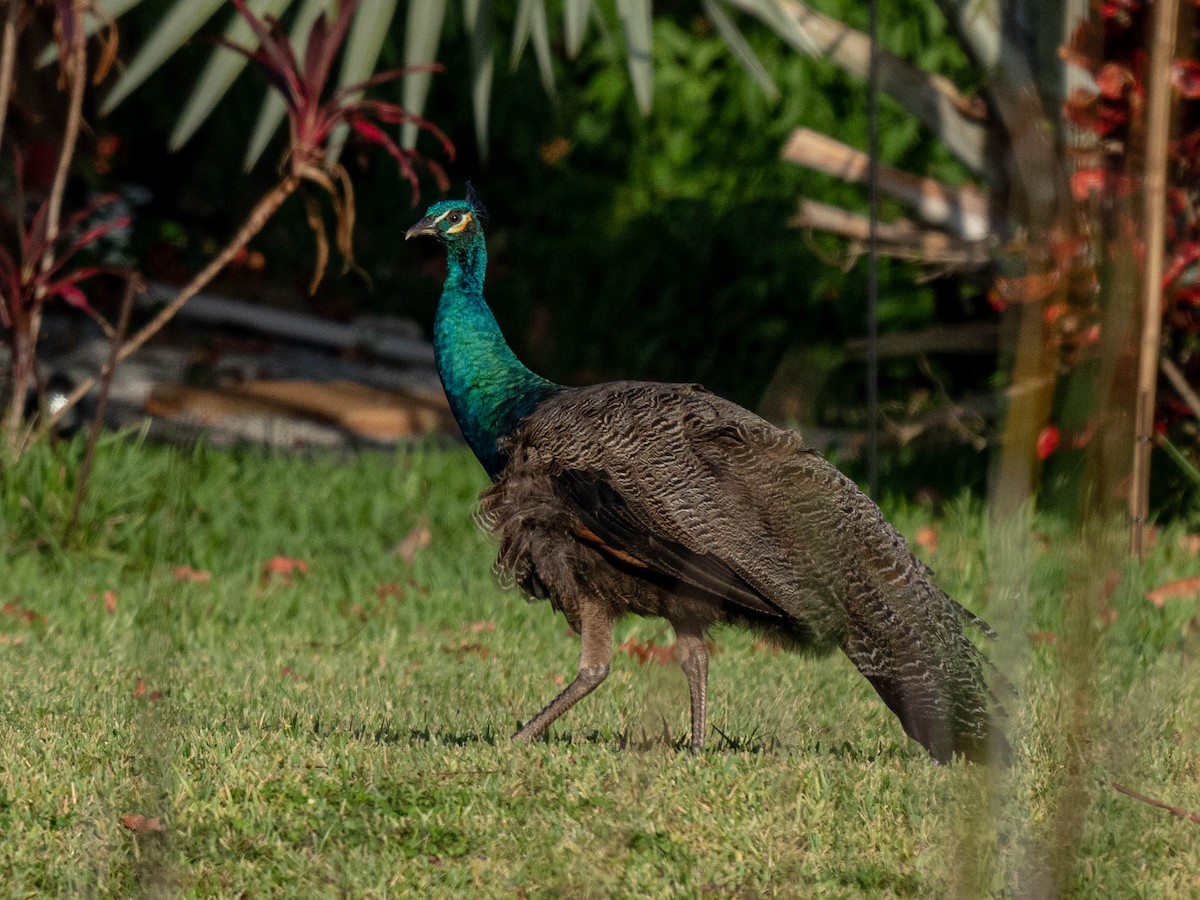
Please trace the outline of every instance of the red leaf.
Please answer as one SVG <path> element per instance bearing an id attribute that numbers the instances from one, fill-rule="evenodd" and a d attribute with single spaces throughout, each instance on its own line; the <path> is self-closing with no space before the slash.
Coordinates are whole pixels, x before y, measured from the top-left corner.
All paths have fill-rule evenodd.
<path id="1" fill-rule="evenodd" d="M 104 607 L 107 614 L 111 615 L 115 614 L 117 607 L 117 594 L 110 590 L 106 590 L 103 594 Z"/>
<path id="2" fill-rule="evenodd" d="M 69 284 L 56 285 L 47 290 L 47 296 L 58 296 L 70 305 L 90 314 L 94 314 L 94 310 L 88 302 L 85 294 L 79 288 Z"/>
<path id="3" fill-rule="evenodd" d="M 1043 314 L 1043 319 L 1046 325 L 1051 326 L 1060 319 L 1065 314 L 1070 310 L 1066 303 L 1055 303 L 1047 306 Z"/>
<path id="4" fill-rule="evenodd" d="M 1114 62 L 1108 62 L 1100 70 L 1095 77 L 1096 82 L 1102 96 L 1111 99 L 1120 99 L 1124 93 L 1126 88 L 1134 83 L 1133 73 L 1129 70 L 1128 66 Z"/>
<path id="5" fill-rule="evenodd" d="M 1057 426 L 1053 425 L 1049 425 L 1041 430 L 1036 443 L 1036 451 L 1040 460 L 1044 460 L 1056 450 L 1059 445 L 1061 438 L 1060 432 Z"/>
<path id="6" fill-rule="evenodd" d="M 1097 419 L 1093 418 L 1088 423 L 1084 431 L 1076 433 L 1072 438 L 1071 443 L 1072 447 L 1076 449 L 1081 449 L 1087 445 L 1094 435 L 1097 427 Z"/>
<path id="7" fill-rule="evenodd" d="M 1200 61 L 1192 59 L 1184 59 L 1173 62 L 1171 75 L 1172 83 L 1181 96 L 1188 99 L 1200 99 Z"/>
<path id="8" fill-rule="evenodd" d="M 1099 12 L 1103 19 L 1117 19 L 1125 24 L 1138 9 L 1142 0 L 1104 0 L 1100 4 Z"/>
<path id="9" fill-rule="evenodd" d="M 1100 193 L 1104 191 L 1106 176 L 1106 170 L 1100 166 L 1076 170 L 1071 177 L 1071 190 L 1074 197 L 1081 201 L 1087 200 L 1093 191 Z"/>
<path id="10" fill-rule="evenodd" d="M 1170 264 L 1162 278 L 1162 286 L 1165 288 L 1182 275 L 1190 265 L 1200 259 L 1200 241 L 1190 241 L 1181 245 L 1171 260 Z"/>
<path id="11" fill-rule="evenodd" d="M 355 118 L 350 122 L 354 129 L 363 137 L 371 142 L 387 146 L 391 142 L 382 130 L 372 123 L 361 119 Z"/>

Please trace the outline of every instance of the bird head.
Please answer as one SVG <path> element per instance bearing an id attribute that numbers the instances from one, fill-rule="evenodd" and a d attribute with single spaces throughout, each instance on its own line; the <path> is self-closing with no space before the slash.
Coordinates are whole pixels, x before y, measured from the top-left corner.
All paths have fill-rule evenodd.
<path id="1" fill-rule="evenodd" d="M 480 232 L 487 215 L 482 205 L 475 196 L 469 184 L 466 200 L 448 200 L 435 203 L 429 207 L 425 217 L 408 229 L 405 233 L 406 240 L 419 236 L 433 236 L 448 245 L 468 240 Z"/>

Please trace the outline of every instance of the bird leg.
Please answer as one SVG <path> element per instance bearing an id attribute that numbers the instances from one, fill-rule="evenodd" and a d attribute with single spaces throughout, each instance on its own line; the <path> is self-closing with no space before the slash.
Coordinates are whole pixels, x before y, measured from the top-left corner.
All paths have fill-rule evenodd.
<path id="1" fill-rule="evenodd" d="M 580 611 L 581 653 L 576 677 L 569 685 L 535 716 L 523 725 L 513 736 L 514 741 L 528 742 L 540 736 L 557 719 L 602 683 L 609 673 L 612 654 L 612 640 L 613 624 L 611 612 L 600 604 L 588 603 Z"/>
<path id="2" fill-rule="evenodd" d="M 708 670 L 708 654 L 702 628 L 692 624 L 680 623 L 673 623 L 676 633 L 678 654 L 681 667 L 688 681 L 691 705 L 691 751 L 702 752 L 705 736 L 706 701 Z"/>

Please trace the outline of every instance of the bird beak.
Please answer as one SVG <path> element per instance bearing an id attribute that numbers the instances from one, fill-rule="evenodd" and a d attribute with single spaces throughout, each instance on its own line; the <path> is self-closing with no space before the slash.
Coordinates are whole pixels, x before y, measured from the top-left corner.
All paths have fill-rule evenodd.
<path id="1" fill-rule="evenodd" d="M 405 241 L 414 237 L 427 235 L 436 236 L 438 233 L 433 217 L 427 216 L 408 229 L 405 233 Z"/>

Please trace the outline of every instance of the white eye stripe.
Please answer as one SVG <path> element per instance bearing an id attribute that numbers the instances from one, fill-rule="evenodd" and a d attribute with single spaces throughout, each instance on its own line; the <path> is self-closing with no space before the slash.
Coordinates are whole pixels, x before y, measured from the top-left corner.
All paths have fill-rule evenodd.
<path id="1" fill-rule="evenodd" d="M 433 224 L 437 224 L 444 220 L 448 216 L 457 210 L 449 209 L 434 219 Z"/>

